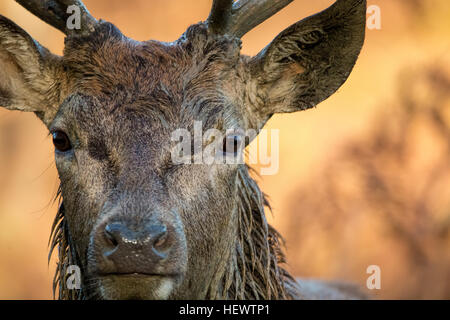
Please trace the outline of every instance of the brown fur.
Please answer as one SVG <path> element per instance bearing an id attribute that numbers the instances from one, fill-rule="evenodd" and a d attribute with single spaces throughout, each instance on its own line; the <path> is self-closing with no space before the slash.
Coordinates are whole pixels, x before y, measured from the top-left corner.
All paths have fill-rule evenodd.
<path id="1" fill-rule="evenodd" d="M 35 112 L 51 131 L 65 131 L 74 149 L 66 153 L 56 152 L 56 163 L 60 177 L 63 202 L 54 223 L 51 241 L 51 251 L 58 250 L 59 262 L 54 283 L 55 291 L 60 299 L 121 299 L 125 298 L 222 299 L 285 299 L 304 298 L 298 285 L 283 268 L 284 259 L 280 235 L 266 222 L 264 208 L 268 204 L 245 165 L 175 165 L 170 161 L 175 142 L 170 140 L 173 130 L 184 128 L 192 132 L 194 121 L 202 121 L 204 130 L 214 128 L 224 131 L 233 128 L 260 130 L 268 119 L 276 112 L 291 112 L 312 107 L 335 92 L 347 78 L 356 61 L 364 39 L 365 15 L 365 0 L 340 0 L 326 11 L 296 24 L 282 33 L 255 58 L 240 55 L 241 40 L 231 35 L 218 35 L 211 33 L 206 22 L 191 26 L 180 39 L 172 43 L 154 41 L 138 42 L 126 37 L 109 22 L 97 23 L 92 33 L 68 36 L 63 57 L 54 56 L 35 42 L 22 30 L 10 21 L 0 16 L 0 66 L 8 72 L 0 76 L 0 105 L 9 109 Z M 160 293 L 165 279 L 155 278 L 138 279 L 101 275 L 98 271 L 102 265 L 97 238 L 106 223 L 119 219 L 137 227 L 151 221 L 158 221 L 170 226 L 176 241 L 172 254 L 158 269 L 172 275 L 170 291 Z M 81 292 L 65 288 L 66 268 L 73 263 L 81 267 L 83 279 Z"/>

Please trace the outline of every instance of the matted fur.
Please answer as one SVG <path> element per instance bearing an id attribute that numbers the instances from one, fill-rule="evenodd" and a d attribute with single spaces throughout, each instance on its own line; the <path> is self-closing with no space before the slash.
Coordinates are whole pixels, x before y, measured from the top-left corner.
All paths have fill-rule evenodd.
<path id="1" fill-rule="evenodd" d="M 209 289 L 208 294 L 208 299 L 290 299 L 295 298 L 294 294 L 289 285 L 295 286 L 295 281 L 291 276 L 282 266 L 285 262 L 285 258 L 282 246 L 283 239 L 277 231 L 267 223 L 264 207 L 271 207 L 255 181 L 250 177 L 248 166 L 242 166 L 238 173 L 237 182 L 236 206 L 238 211 L 238 235 L 236 239 L 235 249 L 231 256 L 227 270 L 223 273 L 221 290 Z M 67 279 L 67 268 L 71 265 L 77 265 L 82 269 L 80 262 L 71 240 L 69 231 L 64 218 L 64 205 L 62 200 L 54 222 L 50 238 L 50 246 L 49 261 L 56 250 L 58 260 L 53 283 L 53 296 L 65 300 L 78 300 L 86 298 L 84 286 L 79 290 L 69 290 L 66 285 Z"/>
<path id="2" fill-rule="evenodd" d="M 240 55 L 241 41 L 239 37 L 211 32 L 208 21 L 190 27 L 180 39 L 172 43 L 153 41 L 139 42 L 128 38 L 110 23 L 101 21 L 86 35 L 68 35 L 63 57 L 53 56 L 10 20 L 0 16 L 0 69 L 7 70 L 0 79 L 0 104 L 8 109 L 35 112 L 51 131 L 64 134 L 74 147 L 71 154 L 56 153 L 56 161 L 64 197 L 52 229 L 50 254 L 57 249 L 59 259 L 54 281 L 54 294 L 61 299 L 171 298 L 157 290 L 157 282 L 137 288 L 125 280 L 107 285 L 101 273 L 115 274 L 104 266 L 104 224 L 116 222 L 141 226 L 144 220 L 153 220 L 176 229 L 170 258 L 159 264 L 135 261 L 124 267 L 126 273 L 159 274 L 157 267 L 182 283 L 172 291 L 172 298 L 249 299 L 308 298 L 302 295 L 302 283 L 296 283 L 282 267 L 284 260 L 280 235 L 266 222 L 264 208 L 269 205 L 245 166 L 217 167 L 213 171 L 206 167 L 175 167 L 169 160 L 171 146 L 167 142 L 172 131 L 181 128 L 191 129 L 195 121 L 202 121 L 206 128 L 241 128 L 259 131 L 274 114 L 297 111 L 312 107 L 329 97 L 345 82 L 357 59 L 364 40 L 366 0 L 338 0 L 329 9 L 296 23 L 284 31 L 254 58 Z M 80 291 L 66 289 L 69 265 L 80 266 L 84 282 Z M 79 166 L 72 165 L 76 153 L 80 156 Z M 136 270 L 146 265 L 148 270 Z"/>

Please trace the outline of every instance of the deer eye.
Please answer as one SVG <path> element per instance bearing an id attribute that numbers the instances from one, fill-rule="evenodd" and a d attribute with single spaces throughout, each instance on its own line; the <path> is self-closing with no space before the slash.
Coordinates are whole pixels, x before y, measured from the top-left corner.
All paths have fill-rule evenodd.
<path id="1" fill-rule="evenodd" d="M 72 149 L 72 146 L 68 137 L 63 131 L 54 131 L 52 134 L 53 139 L 53 143 L 57 151 L 64 152 L 66 152 Z"/>
<path id="2" fill-rule="evenodd" d="M 234 154 L 236 155 L 239 151 L 241 147 L 241 137 L 237 135 L 229 135 L 231 136 L 226 136 L 223 141 L 223 153 L 226 154 Z"/>

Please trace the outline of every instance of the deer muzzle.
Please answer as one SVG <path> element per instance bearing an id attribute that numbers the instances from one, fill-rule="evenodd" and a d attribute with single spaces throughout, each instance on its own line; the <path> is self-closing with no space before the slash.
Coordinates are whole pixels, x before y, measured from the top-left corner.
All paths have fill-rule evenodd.
<path id="1" fill-rule="evenodd" d="M 182 225 L 178 214 L 171 212 L 165 212 L 157 211 L 149 213 L 128 213 L 118 210 L 112 210 L 112 213 L 107 214 L 93 230 L 88 251 L 88 271 L 89 277 L 94 278 L 100 281 L 104 298 L 137 299 L 167 299 L 171 293 L 182 281 L 186 272 L 187 258 L 186 240 Z"/>

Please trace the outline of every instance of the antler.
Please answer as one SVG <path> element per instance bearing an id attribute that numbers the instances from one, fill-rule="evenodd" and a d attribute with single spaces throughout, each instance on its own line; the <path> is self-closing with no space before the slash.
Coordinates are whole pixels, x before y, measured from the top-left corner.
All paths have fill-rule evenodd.
<path id="1" fill-rule="evenodd" d="M 87 35 L 94 30 L 95 25 L 97 24 L 97 20 L 93 17 L 91 15 L 84 5 L 81 0 L 14 0 L 36 16 L 52 26 L 58 29 L 69 36 L 74 34 Z M 76 6 L 80 9 L 81 29 L 69 29 L 67 21 L 73 13 L 68 13 L 68 7 L 73 5 Z"/>
<path id="2" fill-rule="evenodd" d="M 207 21 L 210 31 L 216 34 L 230 34 L 240 38 L 248 32 L 281 10 L 294 0 L 241 0 L 234 2 L 234 0 L 214 0 L 210 15 Z"/>

